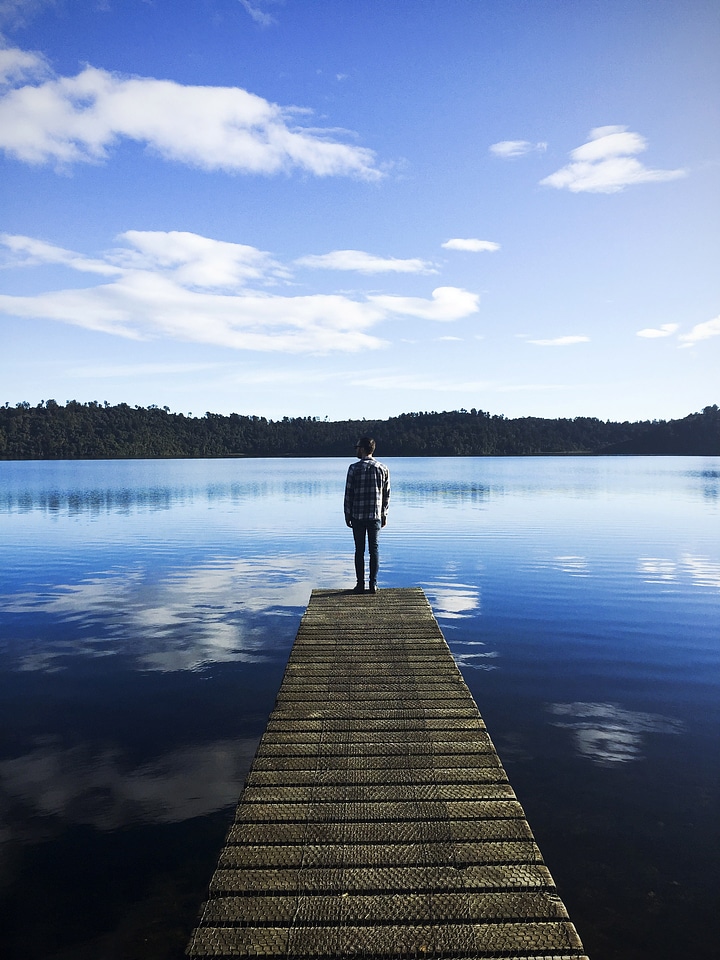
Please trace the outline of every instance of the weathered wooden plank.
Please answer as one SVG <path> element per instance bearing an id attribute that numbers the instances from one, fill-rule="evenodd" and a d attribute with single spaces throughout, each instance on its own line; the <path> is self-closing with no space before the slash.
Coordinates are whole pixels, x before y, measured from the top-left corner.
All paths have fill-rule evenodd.
<path id="1" fill-rule="evenodd" d="M 359 596 L 343 591 L 314 591 L 289 658 L 285 676 L 210 886 L 210 896 L 187 950 L 189 957 L 321 958 L 335 960 L 355 955 L 374 960 L 436 955 L 483 960 L 583 960 L 583 950 L 478 711 L 421 589 L 404 589 Z"/>

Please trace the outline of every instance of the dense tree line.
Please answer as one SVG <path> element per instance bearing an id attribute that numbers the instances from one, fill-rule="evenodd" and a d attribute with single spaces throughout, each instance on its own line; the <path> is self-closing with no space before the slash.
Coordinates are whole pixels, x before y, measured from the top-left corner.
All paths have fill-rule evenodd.
<path id="1" fill-rule="evenodd" d="M 352 456 L 355 438 L 366 433 L 376 438 L 381 456 L 451 456 L 585 454 L 720 455 L 720 412 L 716 404 L 676 421 L 606 422 L 596 418 L 548 419 L 529 417 L 512 419 L 474 409 L 448 412 L 409 413 L 383 420 L 328 421 L 310 417 L 286 418 L 275 421 L 262 417 L 233 414 L 226 416 L 208 412 L 202 417 L 173 413 L 165 407 L 68 401 L 65 406 L 51 400 L 32 406 L 27 402 L 0 407 L 0 459 L 211 458 L 241 456 L 257 457 Z"/>

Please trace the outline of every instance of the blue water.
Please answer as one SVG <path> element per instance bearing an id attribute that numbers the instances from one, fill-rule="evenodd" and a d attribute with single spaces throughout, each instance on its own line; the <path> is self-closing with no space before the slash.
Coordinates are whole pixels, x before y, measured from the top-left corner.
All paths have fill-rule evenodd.
<path id="1" fill-rule="evenodd" d="M 341 515 L 346 460 L 326 459 L 0 463 L 0 897 L 3 903 L 3 957 L 48 960 L 180 957 L 276 692 L 302 611 L 313 587 L 348 587 L 354 582 L 351 535 Z M 480 708 L 591 960 L 662 960 L 716 950 L 720 932 L 720 458 L 389 459 L 393 486 L 389 523 L 381 535 L 381 586 L 423 586 Z"/>

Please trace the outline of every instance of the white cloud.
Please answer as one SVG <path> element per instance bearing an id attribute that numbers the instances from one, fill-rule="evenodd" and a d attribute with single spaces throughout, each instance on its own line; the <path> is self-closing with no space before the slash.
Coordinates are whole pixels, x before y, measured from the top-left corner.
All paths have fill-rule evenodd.
<path id="1" fill-rule="evenodd" d="M 119 268 L 106 261 L 88 258 L 69 250 L 32 238 L 20 235 L 0 234 L 0 241 L 14 256 L 12 260 L 12 266 L 31 266 L 41 264 L 64 265 L 80 272 L 96 273 L 110 276 L 120 274 Z"/>
<path id="2" fill-rule="evenodd" d="M 0 85 L 15 84 L 33 79 L 43 78 L 51 73 L 50 69 L 46 61 L 40 54 L 13 48 L 0 48 Z"/>
<path id="3" fill-rule="evenodd" d="M 442 248 L 456 251 L 477 252 L 494 252 L 500 249 L 500 244 L 492 241 L 469 238 L 465 239 L 457 238 L 448 240 L 442 244 Z"/>
<path id="4" fill-rule="evenodd" d="M 432 291 L 432 301 L 420 298 L 385 295 L 368 296 L 368 300 L 375 306 L 388 312 L 443 322 L 461 319 L 477 312 L 479 308 L 479 295 L 456 287 L 439 287 Z"/>
<path id="5" fill-rule="evenodd" d="M 569 335 L 551 339 L 538 339 L 528 340 L 529 343 L 540 346 L 567 346 L 582 343 L 589 342 L 590 338 L 586 336 L 578 335 Z"/>
<path id="6" fill-rule="evenodd" d="M 287 270 L 271 258 L 269 254 L 251 246 L 216 240 L 188 232 L 136 231 L 130 230 L 120 236 L 133 247 L 131 251 L 113 253 L 115 261 L 134 269 L 162 269 L 183 286 L 225 289 L 243 286 L 249 281 L 261 280 L 271 275 L 279 278 L 288 276 Z"/>
<path id="7" fill-rule="evenodd" d="M 240 3 L 253 20 L 259 25 L 263 27 L 274 25 L 277 21 L 275 17 L 261 9 L 258 3 L 253 4 L 248 0 L 239 0 Z"/>
<path id="8" fill-rule="evenodd" d="M 458 320 L 478 311 L 478 295 L 453 287 L 438 287 L 430 298 L 370 295 L 320 294 L 289 296 L 268 292 L 261 287 L 289 276 L 287 270 L 267 253 L 246 245 L 217 241 L 188 232 L 130 231 L 120 236 L 126 245 L 95 259 L 27 237 L 0 234 L 0 239 L 20 266 L 43 263 L 60 264 L 72 270 L 106 275 L 110 279 L 93 287 L 61 289 L 29 296 L 0 295 L 0 312 L 20 318 L 54 320 L 131 339 L 144 340 L 161 337 L 244 350 L 302 353 L 352 352 L 381 347 L 386 342 L 368 332 L 371 327 L 394 316 L 403 315 L 441 321 Z"/>
<path id="9" fill-rule="evenodd" d="M 295 261 L 297 265 L 306 267 L 359 272 L 365 274 L 373 274 L 383 272 L 418 273 L 428 274 L 437 272 L 431 263 L 417 258 L 410 259 L 384 258 L 358 250 L 338 250 L 326 254 L 305 256 Z"/>
<path id="10" fill-rule="evenodd" d="M 230 289 L 243 286 L 249 281 L 285 278 L 289 272 L 266 253 L 251 246 L 211 239 L 190 232 L 132 231 L 121 234 L 119 239 L 127 242 L 128 247 L 112 250 L 102 259 L 90 258 L 37 239 L 20 235 L 0 234 L 0 242 L 12 253 L 12 266 L 31 266 L 41 264 L 63 265 L 78 271 L 114 276 L 121 276 L 131 271 L 157 271 L 184 286 L 206 288 Z"/>
<path id="11" fill-rule="evenodd" d="M 507 159 L 526 155 L 532 152 L 544 152 L 547 148 L 547 142 L 539 142 L 534 144 L 525 140 L 509 140 L 495 143 L 489 147 L 490 152 L 499 157 Z"/>
<path id="12" fill-rule="evenodd" d="M 682 335 L 678 338 L 683 342 L 683 347 L 691 347 L 696 343 L 716 336 L 720 336 L 720 315 L 711 320 L 695 325 L 690 333 Z"/>
<path id="13" fill-rule="evenodd" d="M 335 140 L 336 131 L 309 130 L 297 125 L 298 108 L 283 108 L 238 87 L 187 86 L 168 80 L 122 76 L 89 66 L 75 77 L 52 77 L 32 85 L 18 86 L 0 95 L 0 148 L 23 162 L 34 164 L 54 163 L 60 167 L 81 162 L 99 162 L 107 158 L 110 148 L 121 138 L 144 143 L 163 158 L 203 169 L 271 175 L 297 168 L 318 176 L 352 176 L 373 181 L 381 176 L 371 150 Z M 34 55 L 15 50 L 3 51 L 6 71 L 12 76 L 40 70 L 44 63 Z"/>
<path id="14" fill-rule="evenodd" d="M 674 180 L 686 176 L 684 169 L 668 170 L 649 169 L 633 156 L 647 150 L 647 140 L 639 134 L 628 131 L 624 126 L 606 126 L 593 129 L 589 134 L 591 140 L 570 152 L 571 163 L 540 181 L 541 184 L 574 192 L 617 193 L 627 186 L 642 183 Z"/>
<path id="15" fill-rule="evenodd" d="M 134 272 L 116 281 L 89 289 L 69 289 L 28 297 L 0 296 L 0 311 L 18 317 L 55 320 L 97 331 L 139 340 L 162 337 L 241 350 L 278 351 L 294 353 L 340 351 L 349 352 L 380 347 L 384 342 L 364 331 L 383 319 L 388 311 L 377 310 L 372 304 L 354 301 L 340 295 L 317 295 L 290 297 L 260 293 L 232 295 L 190 290 L 165 277 L 147 272 Z"/>
<path id="16" fill-rule="evenodd" d="M 670 336 L 678 330 L 678 324 L 669 323 L 661 325 L 659 328 L 646 328 L 636 332 L 638 337 L 651 339 L 658 338 L 664 338 Z"/>
<path id="17" fill-rule="evenodd" d="M 640 135 L 633 132 L 627 132 L 627 127 L 614 125 L 595 128 L 589 132 L 590 140 L 572 151 L 570 155 L 573 160 L 584 162 L 598 162 L 613 156 L 622 156 L 636 154 L 644 151 L 647 147 L 647 141 Z"/>

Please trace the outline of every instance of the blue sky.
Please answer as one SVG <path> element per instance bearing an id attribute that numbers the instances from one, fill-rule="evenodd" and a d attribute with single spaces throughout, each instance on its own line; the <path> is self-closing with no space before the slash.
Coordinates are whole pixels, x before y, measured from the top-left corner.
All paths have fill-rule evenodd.
<path id="1" fill-rule="evenodd" d="M 712 0 L 270 0 L 0 0 L 0 298 L 2 402 L 78 399 L 165 406 L 177 412 L 373 418 L 420 410 L 481 409 L 510 416 L 592 416 L 617 420 L 680 417 L 720 400 L 720 4 Z"/>

